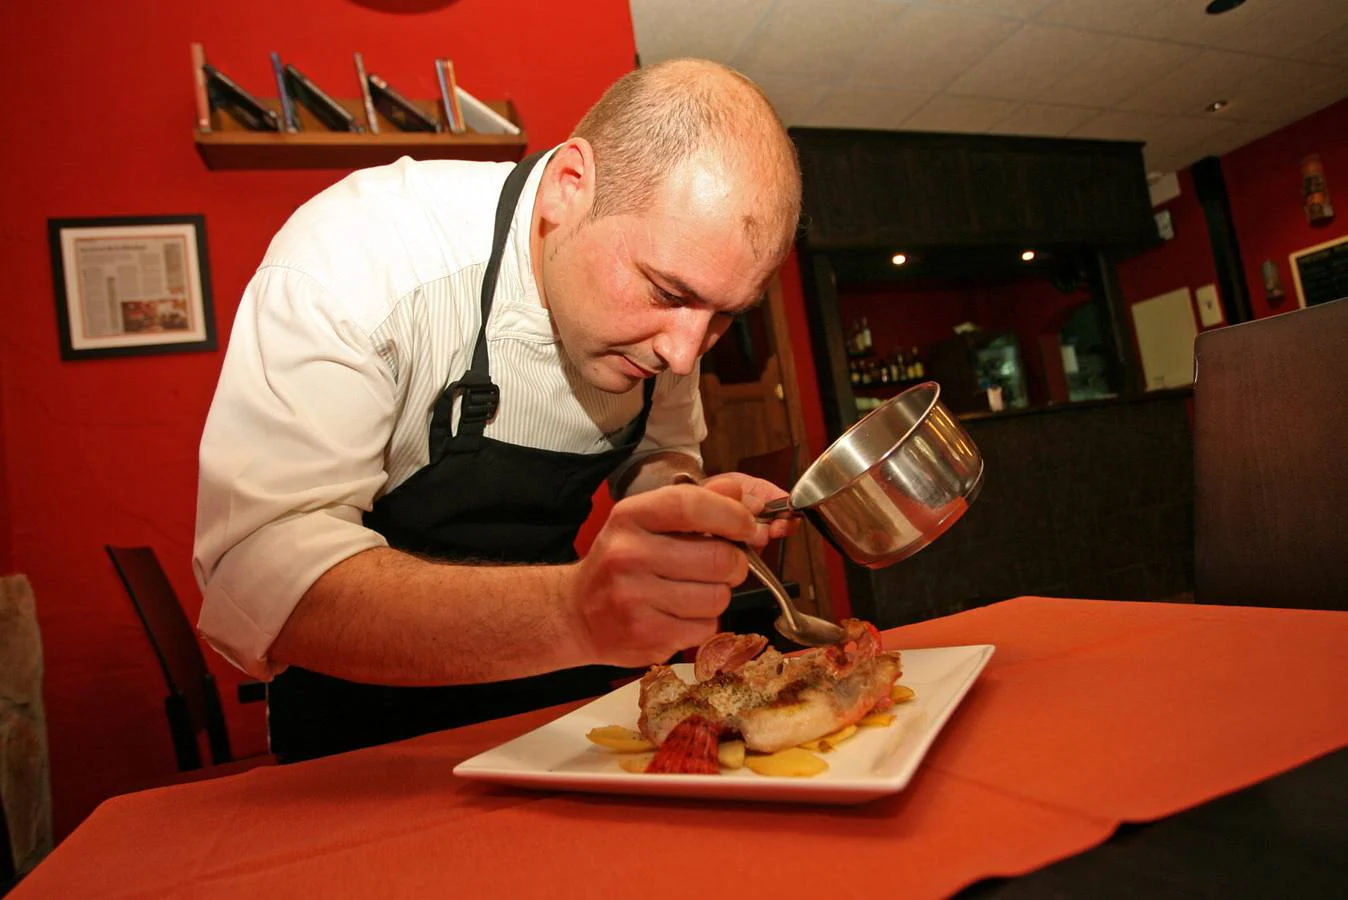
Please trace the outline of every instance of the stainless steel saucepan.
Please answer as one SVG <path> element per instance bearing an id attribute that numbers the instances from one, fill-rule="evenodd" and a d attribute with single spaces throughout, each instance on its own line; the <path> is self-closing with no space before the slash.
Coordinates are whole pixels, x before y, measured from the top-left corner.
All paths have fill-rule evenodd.
<path id="1" fill-rule="evenodd" d="M 913 555 L 945 532 L 963 515 L 980 491 L 984 480 L 984 460 L 967 433 L 939 400 L 940 388 L 936 382 L 926 382 L 903 391 L 863 417 L 816 459 L 792 487 L 789 497 L 769 503 L 760 517 L 766 519 L 801 514 L 844 555 L 867 568 L 882 568 Z"/>

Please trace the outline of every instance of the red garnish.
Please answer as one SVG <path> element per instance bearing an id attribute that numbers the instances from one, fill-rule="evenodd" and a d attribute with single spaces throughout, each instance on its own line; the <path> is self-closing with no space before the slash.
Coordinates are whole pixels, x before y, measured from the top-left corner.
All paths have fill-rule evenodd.
<path id="1" fill-rule="evenodd" d="M 691 716 L 674 727 L 660 747 L 646 771 L 648 773 L 679 774 L 719 774 L 717 755 L 719 728 L 700 716 Z"/>

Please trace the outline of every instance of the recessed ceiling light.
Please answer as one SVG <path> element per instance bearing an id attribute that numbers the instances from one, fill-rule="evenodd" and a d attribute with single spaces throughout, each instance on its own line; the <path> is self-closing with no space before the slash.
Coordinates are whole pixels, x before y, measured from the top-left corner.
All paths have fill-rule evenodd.
<path id="1" fill-rule="evenodd" d="M 892 258 L 892 263 L 896 266 L 902 266 L 907 262 L 907 258 L 905 254 L 901 253 L 897 253 Z"/>
<path id="2" fill-rule="evenodd" d="M 1228 105 L 1228 101 L 1224 100 L 1217 100 L 1205 106 L 1205 111 L 1212 113 L 1217 112 L 1224 108 Z"/>
<path id="3" fill-rule="evenodd" d="M 1036 255 L 1034 250 L 1025 250 L 1021 255 L 1021 259 L 1026 262 L 1029 262 L 1035 259 Z"/>
<path id="4" fill-rule="evenodd" d="M 1206 13 L 1210 15 L 1216 15 L 1230 11 L 1242 5 L 1246 0 L 1211 0 L 1205 8 Z"/>

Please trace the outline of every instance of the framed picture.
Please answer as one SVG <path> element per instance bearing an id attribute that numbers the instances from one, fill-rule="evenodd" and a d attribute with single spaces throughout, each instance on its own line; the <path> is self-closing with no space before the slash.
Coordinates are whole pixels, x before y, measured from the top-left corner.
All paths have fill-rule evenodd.
<path id="1" fill-rule="evenodd" d="M 70 360 L 215 350 L 217 346 L 206 249 L 205 224 L 201 214 L 106 218 L 49 219 L 48 227 L 62 359 Z"/>

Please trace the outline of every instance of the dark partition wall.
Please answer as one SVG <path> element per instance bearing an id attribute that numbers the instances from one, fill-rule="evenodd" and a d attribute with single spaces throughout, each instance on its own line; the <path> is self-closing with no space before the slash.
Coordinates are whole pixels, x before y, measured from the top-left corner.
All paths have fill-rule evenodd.
<path id="1" fill-rule="evenodd" d="M 964 424 L 985 457 L 987 476 L 982 494 L 962 520 L 934 544 L 914 556 L 887 569 L 872 571 L 852 567 L 850 584 L 854 608 L 884 628 L 944 615 L 1022 594 L 1130 600 L 1170 600 L 1193 591 L 1193 469 L 1188 390 L 1150 394 L 1141 398 L 970 420 Z"/>

